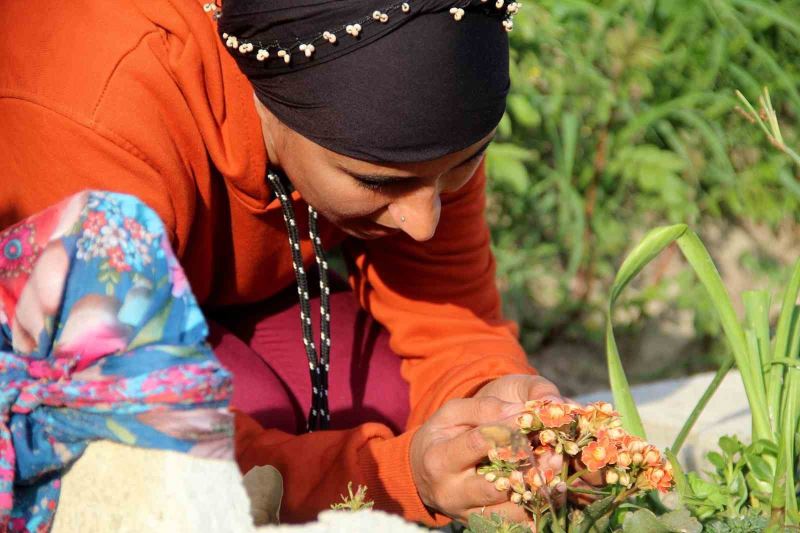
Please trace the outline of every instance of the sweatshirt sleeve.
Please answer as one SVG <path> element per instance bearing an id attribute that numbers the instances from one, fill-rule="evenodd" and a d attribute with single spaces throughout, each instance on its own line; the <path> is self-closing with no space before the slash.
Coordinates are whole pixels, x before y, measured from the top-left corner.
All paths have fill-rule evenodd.
<path id="1" fill-rule="evenodd" d="M 490 234 L 484 217 L 486 176 L 483 163 L 474 177 L 457 192 L 442 196 L 442 215 L 434 238 L 426 242 L 415 242 L 403 233 L 384 239 L 354 243 L 351 249 L 355 266 L 351 275 L 351 282 L 361 303 L 390 332 L 390 347 L 403 359 L 402 374 L 410 384 L 411 412 L 407 427 L 412 428 L 422 423 L 447 400 L 472 395 L 479 387 L 497 377 L 509 374 L 535 373 L 517 339 L 516 325 L 502 319 L 499 294 L 495 285 L 495 263 L 490 247 Z"/>
<path id="2" fill-rule="evenodd" d="M 349 430 L 327 431 L 294 436 L 275 429 L 266 429 L 248 416 L 236 410 L 236 457 L 243 474 L 255 466 L 270 464 L 282 472 L 284 483 L 284 498 L 281 505 L 281 520 L 288 522 L 303 522 L 314 520 L 320 511 L 339 501 L 341 495 L 346 493 L 348 482 L 368 486 L 367 499 L 374 501 L 376 509 L 401 515 L 407 520 L 437 527 L 449 522 L 448 518 L 431 512 L 423 505 L 417 493 L 410 469 L 409 448 L 414 432 L 410 431 L 395 437 L 386 426 L 375 423 L 364 424 Z"/>

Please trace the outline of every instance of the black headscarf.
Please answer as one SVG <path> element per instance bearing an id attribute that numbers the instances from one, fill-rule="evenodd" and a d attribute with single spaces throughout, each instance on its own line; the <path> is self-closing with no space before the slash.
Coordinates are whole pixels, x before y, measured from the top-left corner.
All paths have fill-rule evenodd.
<path id="1" fill-rule="evenodd" d="M 507 2 L 498 7 L 494 1 L 412 0 L 401 2 L 394 0 L 224 0 L 218 29 L 243 73 L 249 78 L 260 101 L 288 127 L 330 150 L 362 160 L 380 162 L 422 162 L 462 150 L 486 136 L 502 118 L 509 84 L 507 31 L 509 14 Z M 347 25 L 362 27 L 357 37 L 346 32 Z M 307 44 L 313 44 L 315 50 L 306 58 Z M 331 43 L 325 32 L 334 33 L 336 43 Z M 289 53 L 290 63 L 283 61 Z"/>

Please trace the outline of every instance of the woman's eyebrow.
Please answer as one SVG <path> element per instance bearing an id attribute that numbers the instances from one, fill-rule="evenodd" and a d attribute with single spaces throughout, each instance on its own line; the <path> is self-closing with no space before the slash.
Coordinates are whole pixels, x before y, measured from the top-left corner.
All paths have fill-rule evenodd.
<path id="1" fill-rule="evenodd" d="M 410 179 L 414 179 L 414 176 L 387 175 L 383 174 L 362 174 L 354 172 L 340 165 L 340 169 L 348 174 L 352 177 L 358 180 L 369 184 L 382 185 L 389 185 L 406 181 Z M 463 161 L 452 167 L 457 168 L 473 161 L 482 155 L 487 149 L 496 136 L 492 135 L 476 152 Z"/>

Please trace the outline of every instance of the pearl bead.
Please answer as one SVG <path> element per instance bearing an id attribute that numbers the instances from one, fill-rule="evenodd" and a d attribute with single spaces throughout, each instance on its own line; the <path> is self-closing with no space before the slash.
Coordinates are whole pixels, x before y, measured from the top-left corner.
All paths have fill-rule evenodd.
<path id="1" fill-rule="evenodd" d="M 497 0 L 495 4 L 495 7 L 498 9 L 502 8 L 504 4 L 504 0 Z"/>
<path id="2" fill-rule="evenodd" d="M 373 12 L 372 17 L 372 18 L 376 20 L 380 19 L 381 15 L 381 12 L 377 10 Z"/>
<path id="3" fill-rule="evenodd" d="M 384 13 L 380 15 L 379 20 L 382 23 L 386 23 L 389 19 L 388 15 L 385 13 Z"/>
<path id="4" fill-rule="evenodd" d="M 259 49 L 256 55 L 257 60 L 262 61 L 263 61 L 269 57 L 269 53 L 267 50 L 263 49 Z"/>
<path id="5" fill-rule="evenodd" d="M 401 6 L 401 8 L 402 12 L 407 13 L 410 11 L 410 5 L 407 3 L 403 3 Z"/>

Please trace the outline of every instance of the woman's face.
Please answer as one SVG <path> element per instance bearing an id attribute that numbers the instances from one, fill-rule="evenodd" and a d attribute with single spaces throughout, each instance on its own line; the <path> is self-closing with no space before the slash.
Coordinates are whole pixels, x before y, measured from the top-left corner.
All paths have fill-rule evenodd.
<path id="1" fill-rule="evenodd" d="M 420 163 L 380 164 L 366 162 L 338 154 L 322 147 L 285 126 L 256 99 L 270 165 L 281 169 L 306 201 L 327 219 L 352 236 L 363 239 L 374 239 L 403 231 L 415 240 L 424 241 L 432 238 L 439 220 L 441 205 L 440 194 L 457 190 L 465 184 L 474 174 L 489 143 L 493 137 L 493 133 L 466 149 L 434 160 Z"/>

